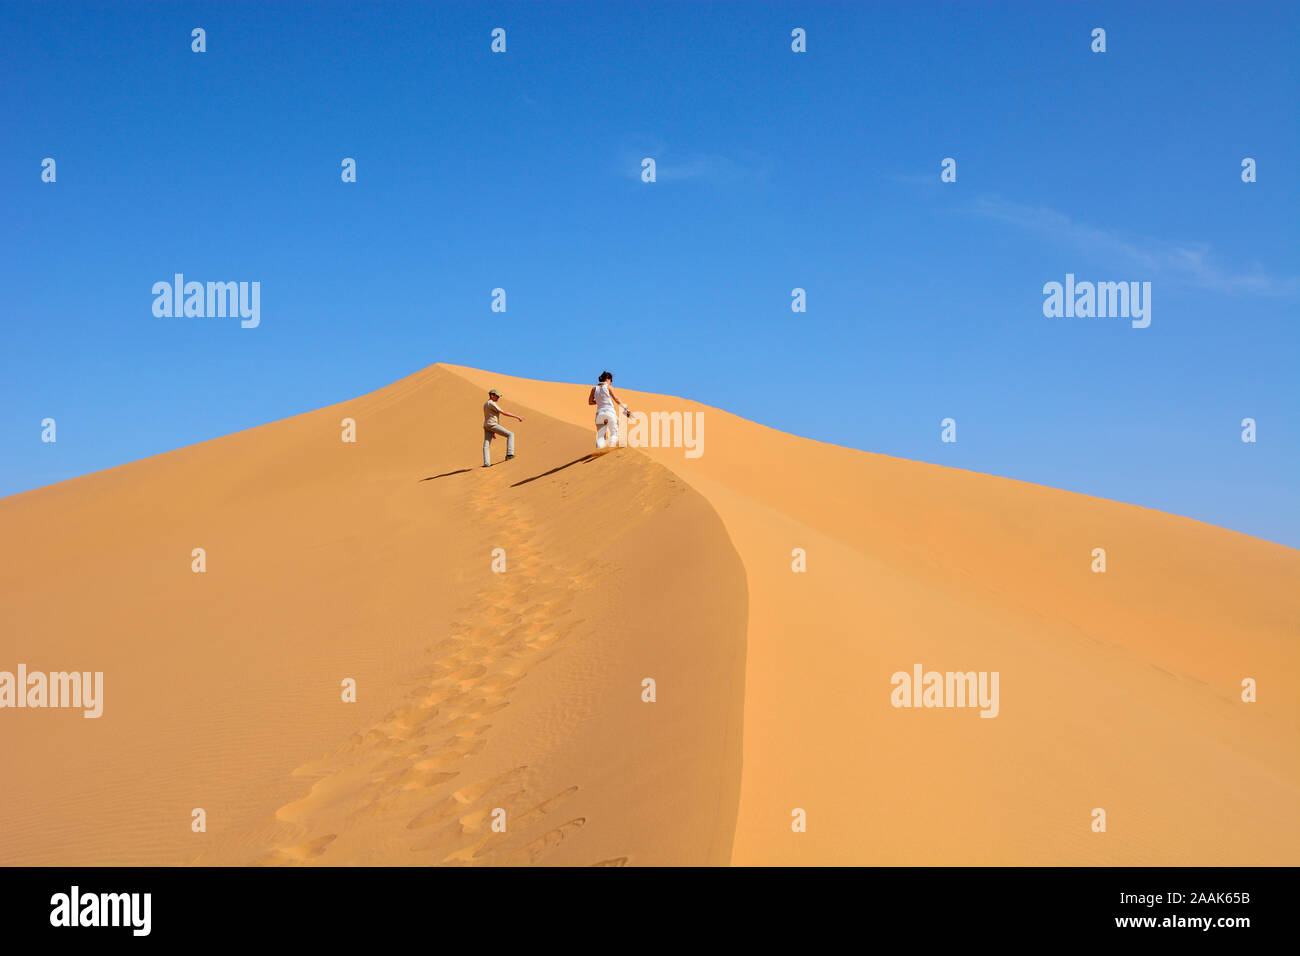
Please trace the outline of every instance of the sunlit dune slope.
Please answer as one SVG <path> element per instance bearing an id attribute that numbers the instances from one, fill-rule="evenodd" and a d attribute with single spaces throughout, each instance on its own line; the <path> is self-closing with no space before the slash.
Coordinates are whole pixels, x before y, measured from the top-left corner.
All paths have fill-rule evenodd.
<path id="1" fill-rule="evenodd" d="M 618 387 L 635 411 L 703 413 L 701 455 L 690 459 L 682 447 L 651 447 L 617 454 L 648 457 L 672 470 L 716 508 L 745 565 L 749 600 L 742 785 L 733 859 L 735 863 L 1034 864 L 1300 864 L 1300 652 L 1300 552 L 1185 518 L 1026 483 L 836 447 L 777 432 L 696 402 Z M 894 708 L 890 676 L 917 666 L 941 672 L 999 672 L 999 711 L 993 719 L 972 708 Z M 586 384 L 543 383 L 446 365 L 475 386 L 500 385 L 508 407 L 528 407 L 593 431 Z M 1243 680 L 1257 683 L 1258 701 L 1242 702 Z M 807 832 L 792 832 L 794 810 L 806 812 Z M 791 570 L 796 547 L 806 553 L 806 573 Z M 1093 832 L 1095 809 L 1106 812 L 1106 832 Z M 1098 548 L 1105 550 L 1106 571 L 1093 572 Z"/>
<path id="2" fill-rule="evenodd" d="M 103 671 L 105 712 L 96 720 L 70 710 L 0 709 L 0 864 L 598 864 L 727 863 L 731 854 L 738 802 L 747 596 L 744 569 L 717 515 L 698 492 L 645 455 L 591 457 L 587 432 L 526 409 L 516 461 L 480 469 L 482 390 L 437 367 L 353 401 L 0 501 L 0 670 Z M 344 680 L 356 681 L 356 703 L 342 701 Z M 343 442 L 344 418 L 355 421 L 356 443 Z M 207 831 L 192 832 L 193 811 L 202 808 Z M 645 679 L 655 681 L 657 701 L 642 701 Z M 201 547 L 207 570 L 191 569 Z"/>

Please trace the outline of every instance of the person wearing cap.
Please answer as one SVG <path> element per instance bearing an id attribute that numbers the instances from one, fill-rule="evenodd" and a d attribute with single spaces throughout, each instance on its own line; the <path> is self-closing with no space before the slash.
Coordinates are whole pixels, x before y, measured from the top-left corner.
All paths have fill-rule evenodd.
<path id="1" fill-rule="evenodd" d="M 499 391 L 494 388 L 489 391 L 489 399 L 484 405 L 484 417 L 483 468 L 491 465 L 490 448 L 493 438 L 498 435 L 506 438 L 507 443 L 505 461 L 514 458 L 514 434 L 499 424 L 499 415 L 523 422 L 523 418 L 504 411 L 496 404 L 500 397 Z"/>

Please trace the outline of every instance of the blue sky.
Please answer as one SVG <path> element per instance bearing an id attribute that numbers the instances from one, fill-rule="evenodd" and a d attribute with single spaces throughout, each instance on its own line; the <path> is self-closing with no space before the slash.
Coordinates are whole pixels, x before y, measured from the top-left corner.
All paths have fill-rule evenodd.
<path id="1" fill-rule="evenodd" d="M 542 379 L 589 381 L 607 367 L 629 388 L 683 395 L 807 437 L 1046 484 L 1175 512 L 1300 547 L 1300 329 L 1298 6 L 1294 4 L 301 4 L 151 4 L 0 6 L 0 357 L 0 494 L 10 494 L 355 397 L 440 360 Z M 1152 322 L 1044 317 L 1042 286 L 1069 273 L 1081 280 L 1152 282 Z M 154 317 L 152 285 L 179 272 L 194 280 L 261 282 L 261 321 Z M 1258 161 L 1258 183 L 1240 181 L 1242 157 Z M 357 183 L 340 182 L 342 157 L 357 159 Z M 942 418 L 958 421 L 957 443 L 940 443 Z M 943 158 L 957 159 L 957 183 L 939 182 Z M 1090 52 L 1092 28 L 1107 29 L 1107 53 Z M 191 28 L 207 30 L 207 53 L 191 53 Z M 43 418 L 57 419 L 57 444 L 40 442 Z M 506 29 L 507 53 L 489 51 L 492 28 Z M 792 288 L 807 289 L 808 312 L 791 312 Z M 1239 440 L 1244 417 L 1258 421 L 1257 443 Z M 790 51 L 793 28 L 806 29 L 808 53 Z M 57 160 L 57 183 L 41 182 L 42 158 Z M 645 156 L 657 159 L 658 182 L 640 181 Z M 507 290 L 507 313 L 489 310 L 494 287 Z"/>

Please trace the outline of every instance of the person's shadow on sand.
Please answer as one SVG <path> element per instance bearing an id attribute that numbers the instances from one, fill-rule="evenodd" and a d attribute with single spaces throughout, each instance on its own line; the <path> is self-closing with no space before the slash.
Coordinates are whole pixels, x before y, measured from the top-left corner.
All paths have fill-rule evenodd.
<path id="1" fill-rule="evenodd" d="M 600 457 L 600 453 L 589 453 L 589 454 L 535 476 L 524 479 L 511 485 L 510 487 L 516 487 L 534 481 L 570 467 L 579 463 L 588 462 Z"/>
<path id="2" fill-rule="evenodd" d="M 509 487 L 517 487 L 553 474 L 577 464 L 594 460 L 602 455 L 607 449 L 603 451 L 593 452 L 560 466 L 551 469 L 538 475 L 527 478 L 513 484 Z M 473 471 L 471 467 L 420 479 L 421 482 L 433 480 Z"/>

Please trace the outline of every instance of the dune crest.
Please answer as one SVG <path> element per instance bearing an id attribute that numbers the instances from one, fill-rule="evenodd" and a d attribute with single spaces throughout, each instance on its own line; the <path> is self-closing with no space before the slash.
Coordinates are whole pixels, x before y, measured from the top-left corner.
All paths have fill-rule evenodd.
<path id="1" fill-rule="evenodd" d="M 5 557 L 0 569 L 0 607 L 5 608 L 5 658 L 43 667 L 103 670 L 107 702 L 98 721 L 60 712 L 0 712 L 7 785 L 0 792 L 0 864 L 717 864 L 729 861 L 738 798 L 746 600 L 744 570 L 718 519 L 702 497 L 646 457 L 592 457 L 582 430 L 530 413 L 524 454 L 490 470 L 478 468 L 482 393 L 436 367 L 350 402 L 0 501 Z M 643 703 L 643 679 L 655 680 L 661 700 Z M 344 418 L 355 420 L 356 444 L 340 441 Z M 204 548 L 206 570 L 194 573 L 192 549 Z M 355 704 L 342 701 L 344 679 L 355 680 Z M 190 828 L 195 809 L 203 810 L 206 833 Z"/>
<path id="2" fill-rule="evenodd" d="M 1300 552 L 1181 517 L 1027 483 L 811 442 L 682 398 L 617 389 L 633 407 L 691 427 L 690 440 L 594 454 L 589 385 L 541 382 L 439 364 L 353 401 L 0 501 L 5 662 L 35 670 L 104 672 L 103 716 L 85 721 L 78 711 L 0 711 L 0 739 L 11 771 L 0 795 L 0 863 L 417 864 L 904 864 L 1293 865 L 1300 861 L 1300 704 L 1297 700 Z M 480 470 L 477 419 L 488 385 L 524 417 L 516 461 Z M 342 419 L 356 421 L 357 443 L 340 442 Z M 356 703 L 340 702 L 342 679 L 356 680 Z M 193 809 L 206 811 L 207 832 L 190 831 Z M 192 571 L 193 548 L 205 548 L 206 571 Z"/>
<path id="3" fill-rule="evenodd" d="M 720 515 L 746 567 L 749 601 L 742 788 L 733 862 L 743 864 L 1295 865 L 1300 857 L 1300 702 L 1292 691 L 1300 681 L 1300 552 L 1190 519 L 1022 482 L 819 443 L 766 428 L 699 402 L 630 390 L 619 384 L 618 393 L 637 411 L 700 417 L 704 433 L 698 456 L 667 443 L 631 450 L 661 463 L 702 494 Z M 996 719 L 980 719 L 974 708 L 894 708 L 891 677 L 921 664 L 926 671 L 1000 674 L 1000 709 Z M 541 382 L 445 365 L 477 386 L 490 378 L 521 404 L 591 430 L 584 385 Z M 1261 689 L 1256 703 L 1241 701 L 1247 677 Z M 807 832 L 792 832 L 794 811 L 806 812 Z M 1106 571 L 1093 572 L 1098 547 L 1106 551 Z M 1106 832 L 1092 830 L 1097 809 L 1106 813 Z M 806 572 L 795 573 L 796 549 L 802 549 Z"/>

